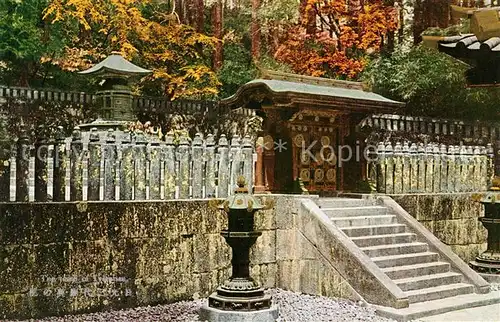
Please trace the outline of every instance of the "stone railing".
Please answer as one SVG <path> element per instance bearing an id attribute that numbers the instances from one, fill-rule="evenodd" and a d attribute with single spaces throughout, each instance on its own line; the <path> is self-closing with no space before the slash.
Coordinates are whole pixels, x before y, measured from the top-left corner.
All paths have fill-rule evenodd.
<path id="1" fill-rule="evenodd" d="M 199 134 L 192 140 L 186 137 L 175 138 L 169 134 L 163 142 L 141 132 L 100 132 L 93 128 L 90 134 L 76 128 L 71 139 L 61 137 L 54 140 L 38 139 L 32 146 L 25 137 L 20 137 L 14 148 L 14 157 L 0 162 L 0 201 L 35 201 L 130 200 L 151 200 L 192 199 L 226 197 L 233 192 L 238 175 L 244 175 L 249 187 L 253 187 L 254 155 L 254 148 L 249 136 L 242 139 L 235 137 L 229 142 L 223 134 L 217 141 L 211 134 L 204 138 Z M 119 137 L 115 137 L 115 133 L 119 133 Z"/>
<path id="2" fill-rule="evenodd" d="M 448 119 L 441 119 L 425 117 L 418 117 L 390 114 L 375 114 L 366 118 L 359 124 L 359 128 L 368 127 L 377 130 L 383 130 L 389 132 L 400 132 L 429 135 L 433 137 L 437 136 L 452 137 L 456 138 L 458 142 L 476 142 L 480 139 L 484 144 L 489 143 L 493 143 L 497 140 L 500 140 L 500 123 L 474 122 L 466 122 Z"/>
<path id="3" fill-rule="evenodd" d="M 434 144 L 423 144 L 395 143 L 385 143 L 381 142 L 375 152 L 370 156 L 368 164 L 368 173 L 369 179 L 377 192 L 389 194 L 414 193 L 444 193 L 465 192 L 486 191 L 490 185 L 494 170 L 493 155 L 493 150 L 490 144 L 486 146 L 450 146 Z"/>
<path id="4" fill-rule="evenodd" d="M 169 114 L 194 114 L 198 113 L 215 117 L 229 112 L 226 107 L 222 107 L 218 101 L 200 100 L 191 100 L 181 99 L 172 101 L 163 97 L 134 96 L 132 102 L 133 109 L 138 113 Z M 82 104 L 89 104 L 93 103 L 96 95 L 83 92 L 75 92 L 44 89 L 36 89 L 21 87 L 8 87 L 0 85 L 0 104 L 11 98 L 30 100 L 39 100 L 53 102 L 64 102 Z M 235 113 L 247 116 L 251 116 L 255 115 L 254 110 L 246 109 L 236 109 Z"/>

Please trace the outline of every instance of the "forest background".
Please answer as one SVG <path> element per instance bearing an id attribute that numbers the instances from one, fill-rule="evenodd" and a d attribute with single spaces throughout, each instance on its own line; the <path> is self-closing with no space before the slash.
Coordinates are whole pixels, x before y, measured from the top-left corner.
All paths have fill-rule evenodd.
<path id="1" fill-rule="evenodd" d="M 0 85 L 84 91 L 94 91 L 99 85 L 93 80 L 74 73 L 89 67 L 116 50 L 136 64 L 154 71 L 134 88 L 136 94 L 166 97 L 170 99 L 196 99 L 217 100 L 234 94 L 239 86 L 255 78 L 261 68 L 329 78 L 362 81 L 373 91 L 408 104 L 404 113 L 437 117 L 450 117 L 471 120 L 496 120 L 500 118 L 499 108 L 500 90 L 496 88 L 467 88 L 464 73 L 468 66 L 450 57 L 421 45 L 422 33 L 430 27 L 435 27 L 444 32 L 467 32 L 467 21 L 451 20 L 449 5 L 456 4 L 468 7 L 498 5 L 495 1 L 451 0 L 155 0 L 1 0 L 0 5 Z"/>

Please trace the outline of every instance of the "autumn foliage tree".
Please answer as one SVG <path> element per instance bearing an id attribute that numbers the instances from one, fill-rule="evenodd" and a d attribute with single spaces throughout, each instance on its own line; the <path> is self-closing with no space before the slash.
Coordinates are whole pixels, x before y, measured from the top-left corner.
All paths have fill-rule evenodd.
<path id="1" fill-rule="evenodd" d="M 113 51 L 120 51 L 124 57 L 154 70 L 153 74 L 149 79 L 149 93 L 154 94 L 165 94 L 173 99 L 179 97 L 203 97 L 215 95 L 218 90 L 219 83 L 215 74 L 209 66 L 210 62 L 209 58 L 216 42 L 213 38 L 197 32 L 193 27 L 179 23 L 178 17 L 169 2 L 146 0 L 52 0 L 44 12 L 44 18 L 51 23 L 77 27 L 78 32 L 74 36 L 71 45 L 66 47 L 65 55 L 57 57 L 45 57 L 46 60 L 58 65 L 67 70 L 74 70 L 88 67 L 90 63 L 94 63 Z"/>
<path id="2" fill-rule="evenodd" d="M 274 54 L 276 59 L 290 65 L 295 72 L 307 75 L 356 79 L 367 63 L 366 55 L 379 51 L 383 45 L 388 33 L 397 29 L 398 25 L 396 8 L 385 4 L 383 0 L 346 1 L 330 0 L 303 0 L 301 8 L 302 18 L 298 24 L 290 28 L 281 45 Z"/>

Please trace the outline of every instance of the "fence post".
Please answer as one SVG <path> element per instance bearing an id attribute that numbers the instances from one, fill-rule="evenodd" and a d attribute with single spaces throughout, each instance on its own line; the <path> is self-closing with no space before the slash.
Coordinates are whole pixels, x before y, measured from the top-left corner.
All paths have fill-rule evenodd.
<path id="1" fill-rule="evenodd" d="M 474 185 L 472 181 L 476 180 L 475 179 L 474 174 L 475 161 L 474 154 L 474 147 L 472 146 L 467 146 L 467 164 L 466 185 L 466 190 L 467 192 L 474 191 Z"/>
<path id="2" fill-rule="evenodd" d="M 425 147 L 425 193 L 429 193 L 433 192 L 433 165 L 434 167 L 433 147 L 431 143 L 428 143 Z"/>
<path id="3" fill-rule="evenodd" d="M 120 163 L 120 200 L 132 200 L 132 194 L 134 183 L 134 153 L 132 139 L 132 133 L 128 131 L 125 131 L 121 140 L 121 156 L 119 161 Z"/>
<path id="4" fill-rule="evenodd" d="M 147 184 L 146 175 L 146 169 L 147 165 L 146 158 L 146 149 L 147 141 L 145 136 L 142 131 L 138 130 L 136 135 L 135 146 L 133 147 L 134 153 L 134 200 L 146 200 L 146 182 Z"/>
<path id="5" fill-rule="evenodd" d="M 29 167 L 30 151 L 29 140 L 26 132 L 23 129 L 17 142 L 16 165 L 16 201 L 21 202 L 25 202 L 29 201 Z"/>
<path id="6" fill-rule="evenodd" d="M 229 165 L 229 153 L 228 142 L 226 137 L 223 133 L 219 139 L 217 150 L 219 160 L 218 171 L 218 198 L 225 198 L 228 196 L 229 180 L 229 176 L 230 172 L 228 171 Z"/>
<path id="7" fill-rule="evenodd" d="M 233 191 L 238 177 L 241 173 L 241 151 L 240 138 L 237 134 L 231 139 L 230 154 L 231 165 L 230 172 L 230 192 Z"/>
<path id="8" fill-rule="evenodd" d="M 448 164 L 447 185 L 447 192 L 451 193 L 455 192 L 457 179 L 456 162 L 456 151 L 454 146 L 449 144 L 448 149 L 448 160 L 447 164 Z"/>
<path id="9" fill-rule="evenodd" d="M 179 175 L 178 179 L 179 193 L 179 199 L 185 199 L 189 198 L 190 174 L 190 161 L 189 144 L 187 136 L 181 136 L 179 144 L 176 155 L 177 155 L 179 162 Z"/>
<path id="10" fill-rule="evenodd" d="M 38 135 L 37 136 L 34 147 L 35 156 L 34 169 L 34 179 L 35 201 L 43 202 L 47 202 L 47 194 L 48 172 L 48 142 L 46 138 Z M 42 130 L 39 126 L 39 134 Z"/>
<path id="11" fill-rule="evenodd" d="M 97 128 L 92 128 L 89 135 L 89 140 L 88 151 L 89 155 L 88 170 L 88 190 L 87 199 L 95 201 L 96 200 L 100 200 L 100 174 L 101 152 L 101 148 L 99 135 L 97 132 Z"/>
<path id="12" fill-rule="evenodd" d="M 0 150 L 0 202 L 6 202 L 10 201 L 10 184 L 11 166 L 10 157 L 8 152 L 4 154 L 4 151 Z"/>
<path id="13" fill-rule="evenodd" d="M 385 182 L 386 178 L 386 154 L 384 142 L 379 142 L 377 149 L 378 158 L 376 166 L 377 168 L 377 176 L 376 180 L 377 184 L 377 191 L 380 193 L 385 193 L 386 191 L 386 186 Z"/>
<path id="14" fill-rule="evenodd" d="M 425 178 L 426 172 L 425 153 L 425 149 L 424 144 L 420 142 L 418 145 L 417 149 L 418 161 L 417 160 L 418 166 L 418 173 L 417 188 L 417 192 L 421 193 L 426 191 L 425 190 Z"/>
<path id="15" fill-rule="evenodd" d="M 83 200 L 83 146 L 81 134 L 79 127 L 75 127 L 72 136 L 70 156 L 71 167 L 70 184 L 70 201 L 79 201 Z"/>
<path id="16" fill-rule="evenodd" d="M 440 146 L 441 170 L 440 179 L 440 192 L 448 192 L 448 178 L 447 180 L 448 172 L 448 157 L 446 145 L 442 144 Z"/>
<path id="17" fill-rule="evenodd" d="M 174 138 L 172 134 L 167 134 L 165 138 L 164 153 L 164 198 L 168 200 L 171 199 L 175 199 L 176 181 L 175 165 L 176 161 L 175 154 Z"/>
<path id="18" fill-rule="evenodd" d="M 63 129 L 60 125 L 56 134 L 56 138 L 54 147 L 53 152 L 54 165 L 53 176 L 53 197 L 52 195 L 54 201 L 66 201 L 66 181 L 67 175 L 66 173 L 68 164 L 67 158 L 66 143 Z"/>
<path id="19" fill-rule="evenodd" d="M 249 135 L 248 135 L 246 136 L 245 136 L 242 143 L 243 161 L 244 163 L 243 168 L 243 172 L 249 191 L 253 191 L 253 177 L 254 179 L 253 172 L 254 165 L 253 160 L 253 147 L 251 139 Z"/>
<path id="20" fill-rule="evenodd" d="M 413 193 L 418 192 L 418 164 L 419 156 L 417 153 L 417 147 L 416 143 L 412 143 L 409 149 L 410 157 L 409 163 L 410 169 L 409 173 L 410 183 L 410 193 Z"/>
<path id="21" fill-rule="evenodd" d="M 394 162 L 394 153 L 392 143 L 388 142 L 385 148 L 386 158 L 386 182 L 385 180 L 386 188 L 386 193 L 389 194 L 393 194 L 394 192 L 394 169 L 395 171 Z"/>
<path id="22" fill-rule="evenodd" d="M 402 160 L 402 164 L 403 168 L 402 173 L 402 193 L 406 193 L 410 192 L 411 182 L 411 172 L 410 153 L 410 149 L 408 141 L 405 141 L 403 145 L 402 152 L 403 153 Z"/>
<path id="23" fill-rule="evenodd" d="M 400 194 L 404 191 L 402 191 L 403 187 L 403 161 L 402 146 L 400 142 L 396 142 L 394 150 L 394 193 L 396 194 Z"/>
<path id="24" fill-rule="evenodd" d="M 486 175 L 487 181 L 486 183 L 487 187 L 485 188 L 489 189 L 492 185 L 492 180 L 494 176 L 495 172 L 495 155 L 493 146 L 490 142 L 489 144 L 488 142 L 486 150 L 487 156 L 486 165 L 487 177 Z"/>
<path id="25" fill-rule="evenodd" d="M 150 165 L 149 182 L 149 200 L 161 200 L 161 185 L 162 187 L 161 172 L 162 153 L 160 143 L 156 137 L 150 143 L 148 156 L 148 160 Z"/>
<path id="26" fill-rule="evenodd" d="M 461 145 L 459 148 L 459 156 L 457 162 L 457 174 L 459 178 L 458 181 L 457 186 L 457 190 L 458 192 L 462 192 L 466 190 L 465 186 L 467 169 L 466 156 L 466 150 L 465 146 Z"/>
<path id="27" fill-rule="evenodd" d="M 104 147 L 104 200 L 116 200 L 116 188 L 117 152 L 116 139 L 115 134 L 113 129 L 109 129 L 107 135 Z"/>
<path id="28" fill-rule="evenodd" d="M 481 147 L 479 146 L 475 146 L 473 150 L 474 166 L 474 173 L 473 177 L 474 189 L 473 191 L 481 191 L 482 189 L 483 184 L 482 184 L 484 176 L 481 170 L 482 161 L 481 158 Z"/>
<path id="29" fill-rule="evenodd" d="M 440 191 L 441 183 L 440 185 L 441 169 L 441 162 L 440 151 L 439 147 L 436 143 L 433 147 L 434 164 L 433 171 L 433 192 L 437 192 L 436 193 Z"/>
<path id="30" fill-rule="evenodd" d="M 193 162 L 192 177 L 192 197 L 198 199 L 203 198 L 203 172 L 204 168 L 203 155 L 203 141 L 201 133 L 197 133 L 194 138 L 192 142 L 192 158 Z"/>
<path id="31" fill-rule="evenodd" d="M 206 162 L 205 175 L 205 198 L 211 198 L 215 197 L 216 181 L 216 176 L 215 178 L 216 171 L 215 148 L 215 142 L 213 134 L 209 134 L 206 139 L 205 158 Z"/>

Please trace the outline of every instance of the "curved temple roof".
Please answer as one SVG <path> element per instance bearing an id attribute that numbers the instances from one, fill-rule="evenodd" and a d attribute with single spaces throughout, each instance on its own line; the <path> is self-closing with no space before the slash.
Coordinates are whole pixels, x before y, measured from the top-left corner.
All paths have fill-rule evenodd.
<path id="1" fill-rule="evenodd" d="M 114 73 L 126 75 L 146 75 L 152 72 L 151 70 L 145 69 L 135 65 L 122 57 L 121 55 L 114 54 L 109 56 L 101 62 L 86 70 L 79 72 L 81 74 L 93 74 L 109 72 Z"/>
<path id="2" fill-rule="evenodd" d="M 282 80 L 256 79 L 241 86 L 234 95 L 223 100 L 221 103 L 235 108 L 242 107 L 248 99 L 248 98 L 255 90 L 267 93 L 272 98 L 277 96 L 289 104 L 298 103 L 307 103 L 311 105 L 341 105 L 346 108 L 352 107 L 355 110 L 357 106 L 364 110 L 369 109 L 381 110 L 379 109 L 393 110 L 404 106 L 404 103 L 392 100 L 375 93 L 365 91 L 358 87 L 345 88 L 341 87 L 310 84 L 301 82 L 294 82 Z"/>

